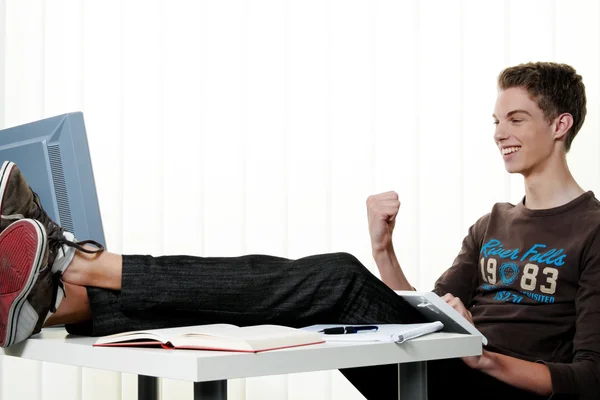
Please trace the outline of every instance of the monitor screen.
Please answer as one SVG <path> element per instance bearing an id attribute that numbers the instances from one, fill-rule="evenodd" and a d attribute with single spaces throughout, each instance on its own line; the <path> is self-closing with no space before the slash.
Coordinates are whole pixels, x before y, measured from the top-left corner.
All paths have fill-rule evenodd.
<path id="1" fill-rule="evenodd" d="M 31 187 L 39 196 L 45 210 L 51 218 L 66 230 L 73 233 L 77 240 L 92 239 L 106 246 L 85 127 L 82 112 L 76 112 L 53 117 L 6 129 L 0 131 L 0 165 L 7 160 L 16 163 Z"/>

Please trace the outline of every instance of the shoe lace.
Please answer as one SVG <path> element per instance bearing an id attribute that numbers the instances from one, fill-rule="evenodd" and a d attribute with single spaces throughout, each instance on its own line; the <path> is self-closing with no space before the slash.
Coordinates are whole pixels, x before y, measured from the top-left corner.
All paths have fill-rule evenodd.
<path id="1" fill-rule="evenodd" d="M 58 271 L 52 275 L 52 294 L 50 306 L 50 312 L 55 314 L 56 310 L 56 302 L 58 294 L 59 287 L 63 293 L 63 297 L 67 298 L 66 297 L 66 293 L 62 279 L 62 272 Z"/>
<path id="2" fill-rule="evenodd" d="M 93 240 L 87 240 L 74 242 L 67 239 L 62 234 L 54 233 L 48 237 L 49 249 L 50 253 L 58 251 L 63 245 L 66 245 L 82 252 L 89 254 L 94 254 L 99 253 L 105 250 L 103 245 Z M 90 245 L 97 247 L 94 249 L 90 249 L 83 246 Z"/>

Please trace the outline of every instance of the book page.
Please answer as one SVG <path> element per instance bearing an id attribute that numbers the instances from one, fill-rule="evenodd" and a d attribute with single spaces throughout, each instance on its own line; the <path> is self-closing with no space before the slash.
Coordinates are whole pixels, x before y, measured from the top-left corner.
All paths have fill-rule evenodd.
<path id="1" fill-rule="evenodd" d="M 129 332 L 109 336 L 98 339 L 95 345 L 137 345 L 132 341 L 157 340 L 169 347 L 192 349 L 226 350 L 235 351 L 247 351 L 252 352 L 324 342 L 318 333 L 303 331 L 299 329 L 274 325 L 265 325 L 241 327 L 225 324 L 211 324 L 162 329 Z"/>
<path id="2" fill-rule="evenodd" d="M 216 324 L 214 325 L 207 325 L 203 326 L 189 327 L 181 332 L 181 336 L 185 336 L 187 337 L 209 335 L 224 338 L 248 340 L 266 338 L 273 338 L 299 334 L 298 329 L 274 325 L 263 325 L 240 327 L 222 324 Z"/>
<path id="3" fill-rule="evenodd" d="M 116 343 L 137 340 L 141 340 L 145 339 L 158 341 L 162 343 L 166 343 L 175 338 L 187 332 L 206 329 L 225 330 L 239 329 L 238 326 L 225 324 L 217 324 L 213 325 L 189 326 L 181 327 L 134 331 L 119 333 L 98 338 L 95 344 L 101 344 Z"/>
<path id="4" fill-rule="evenodd" d="M 256 351 L 302 345 L 306 344 L 322 342 L 320 335 L 294 328 L 274 325 L 265 325 L 251 326 L 233 329 L 223 326 L 218 326 L 214 325 L 201 327 L 185 333 L 172 341 L 172 344 L 176 347 L 206 346 L 212 348 L 222 348 L 232 350 L 251 350 Z"/>

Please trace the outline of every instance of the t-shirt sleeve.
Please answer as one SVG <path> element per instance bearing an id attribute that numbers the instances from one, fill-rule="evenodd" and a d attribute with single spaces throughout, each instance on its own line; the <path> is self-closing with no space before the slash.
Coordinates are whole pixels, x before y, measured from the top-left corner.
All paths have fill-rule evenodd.
<path id="1" fill-rule="evenodd" d="M 479 219 L 474 225 L 469 228 L 467 236 L 463 240 L 461 249 L 450 268 L 436 281 L 433 291 L 440 296 L 450 293 L 454 296 L 460 298 L 463 304 L 467 305 L 471 302 L 478 284 L 478 260 L 483 238 L 489 217 L 489 214 Z"/>
<path id="2" fill-rule="evenodd" d="M 582 261 L 582 269 L 579 281 L 579 286 L 575 301 L 577 313 L 576 318 L 576 329 L 573 342 L 574 350 L 573 363 L 545 363 L 550 371 L 554 394 L 579 395 L 578 399 L 597 399 L 600 392 L 600 231 L 598 231 L 584 254 Z"/>

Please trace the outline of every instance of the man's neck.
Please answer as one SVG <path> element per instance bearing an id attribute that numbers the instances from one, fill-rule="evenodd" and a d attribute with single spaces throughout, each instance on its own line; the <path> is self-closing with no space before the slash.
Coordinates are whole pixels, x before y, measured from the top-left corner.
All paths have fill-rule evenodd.
<path id="1" fill-rule="evenodd" d="M 565 159 L 563 157 L 552 165 L 548 165 L 538 172 L 533 172 L 525 176 L 525 194 L 526 192 L 525 206 L 530 209 L 547 209 L 561 206 L 580 196 L 585 192 L 577 183 L 570 172 Z"/>

